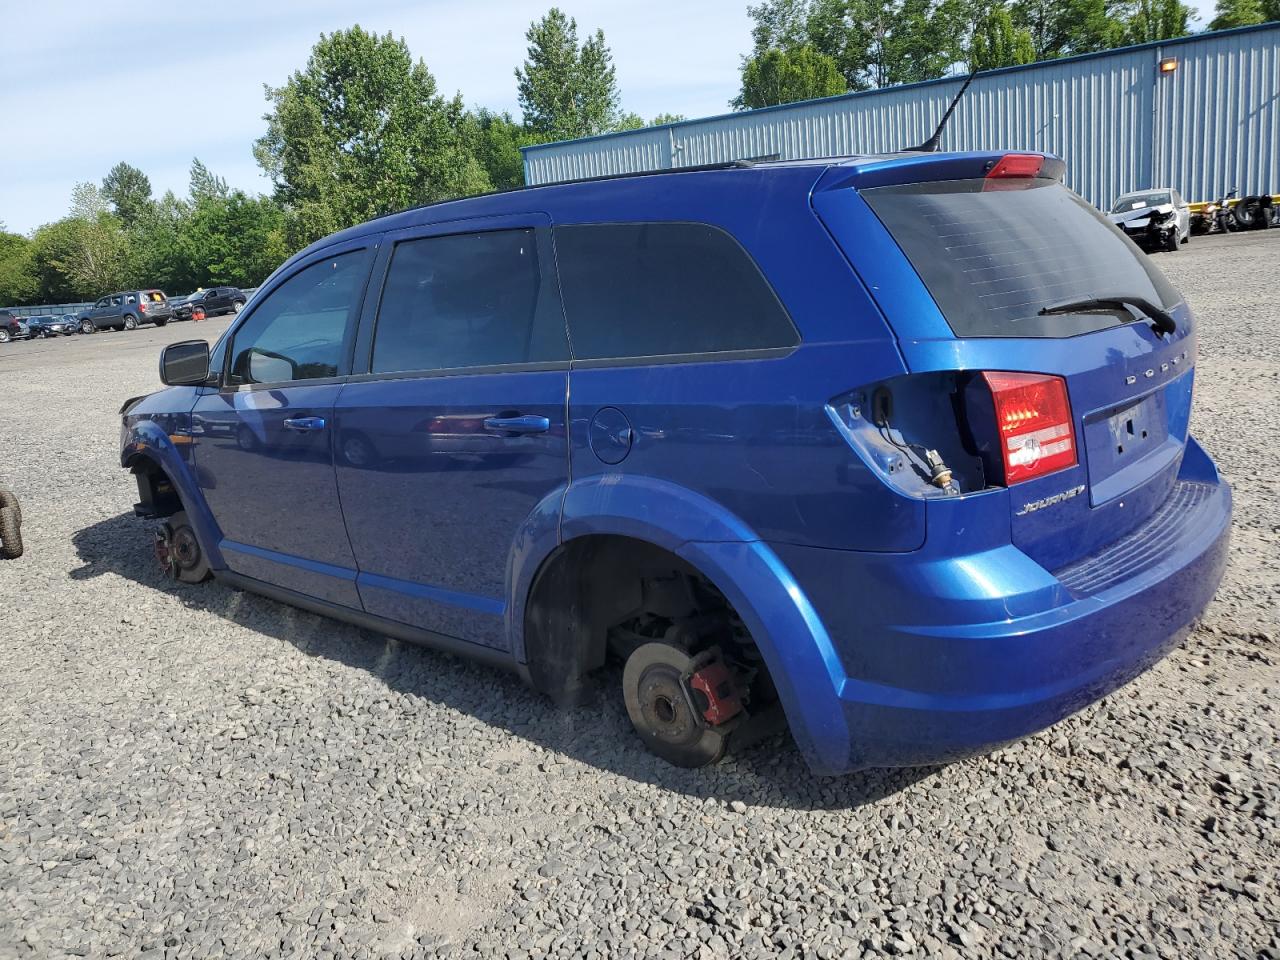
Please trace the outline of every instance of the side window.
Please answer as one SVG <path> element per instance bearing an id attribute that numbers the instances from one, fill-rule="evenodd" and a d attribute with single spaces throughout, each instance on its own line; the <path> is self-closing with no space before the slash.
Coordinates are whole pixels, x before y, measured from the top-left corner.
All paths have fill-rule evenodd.
<path id="1" fill-rule="evenodd" d="M 275 383 L 337 376 L 346 339 L 366 272 L 365 251 L 355 251 L 323 259 L 294 274 L 265 298 L 233 336 L 228 382 L 232 384 Z"/>
<path id="2" fill-rule="evenodd" d="M 113 296 L 111 299 L 111 306 L 121 306 L 123 302 L 123 298 L 120 296 Z"/>
<path id="3" fill-rule="evenodd" d="M 535 230 L 521 229 L 425 238 L 400 242 L 393 253 L 379 309 L 373 346 L 372 373 L 437 370 L 568 359 L 563 319 L 538 254 Z"/>
<path id="4" fill-rule="evenodd" d="M 799 336 L 772 289 L 745 250 L 725 230 L 703 223 L 637 223 L 563 226 L 555 228 L 557 260 L 574 358 L 599 359 L 656 357 L 795 346 Z"/>

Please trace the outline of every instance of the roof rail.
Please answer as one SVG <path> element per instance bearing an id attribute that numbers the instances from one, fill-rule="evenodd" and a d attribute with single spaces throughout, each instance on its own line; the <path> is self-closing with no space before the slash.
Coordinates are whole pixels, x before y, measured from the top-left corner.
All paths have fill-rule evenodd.
<path id="1" fill-rule="evenodd" d="M 741 159 L 737 160 L 668 168 L 656 168 L 612 174 L 606 174 L 561 181 L 553 181 L 542 184 L 530 184 L 491 190 L 480 193 L 442 199 L 408 207 L 372 218 L 370 222 L 405 213 L 429 208 L 459 201 L 567 185 L 622 179 L 654 175 L 675 174 L 751 168 L 766 160 Z"/>

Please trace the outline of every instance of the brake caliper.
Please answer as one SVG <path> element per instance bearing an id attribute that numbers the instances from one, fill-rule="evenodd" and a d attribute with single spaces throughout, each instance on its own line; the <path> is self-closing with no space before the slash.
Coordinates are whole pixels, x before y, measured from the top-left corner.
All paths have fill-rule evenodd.
<path id="1" fill-rule="evenodd" d="M 692 695 L 692 701 L 708 724 L 715 726 L 723 724 L 742 713 L 744 708 L 738 686 L 730 669 L 717 653 L 709 652 L 710 656 L 694 669 L 686 681 Z"/>
<path id="2" fill-rule="evenodd" d="M 155 525 L 153 546 L 154 555 L 164 574 L 171 579 L 176 579 L 178 572 L 177 554 L 173 549 L 167 522 Z"/>

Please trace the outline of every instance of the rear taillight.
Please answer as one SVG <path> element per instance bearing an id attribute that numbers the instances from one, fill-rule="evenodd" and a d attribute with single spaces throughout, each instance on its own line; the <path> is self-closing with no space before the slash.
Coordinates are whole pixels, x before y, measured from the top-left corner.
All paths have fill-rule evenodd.
<path id="1" fill-rule="evenodd" d="M 1006 486 L 1031 479 L 1077 464 L 1076 441 L 1065 380 L 1056 376 L 1015 372 L 984 372 L 982 376 L 992 395 Z"/>
<path id="2" fill-rule="evenodd" d="M 146 313 L 148 309 L 148 305 L 144 302 L 140 302 L 138 306 L 140 313 Z"/>
<path id="3" fill-rule="evenodd" d="M 986 174 L 983 191 L 1022 189 L 1030 185 L 1030 181 L 1041 176 L 1046 160 L 1045 156 L 1034 154 L 1006 154 L 997 161 Z"/>

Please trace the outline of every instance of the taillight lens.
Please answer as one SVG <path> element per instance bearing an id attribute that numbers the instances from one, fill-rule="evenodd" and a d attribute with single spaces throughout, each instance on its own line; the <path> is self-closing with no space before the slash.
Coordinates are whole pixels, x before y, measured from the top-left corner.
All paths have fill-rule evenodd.
<path id="1" fill-rule="evenodd" d="M 1019 190 L 1030 186 L 1033 179 L 1041 176 L 1046 160 L 1045 156 L 1034 154 L 1006 154 L 998 160 L 987 174 L 983 186 L 983 191 L 1008 190 Z"/>
<path id="2" fill-rule="evenodd" d="M 140 302 L 138 305 L 139 311 L 141 313 L 146 313 L 148 309 L 148 305 L 144 302 Z"/>
<path id="3" fill-rule="evenodd" d="M 1077 464 L 1076 441 L 1065 380 L 1058 376 L 1013 372 L 984 372 L 983 377 L 993 398 L 1006 485 L 1031 479 Z"/>

